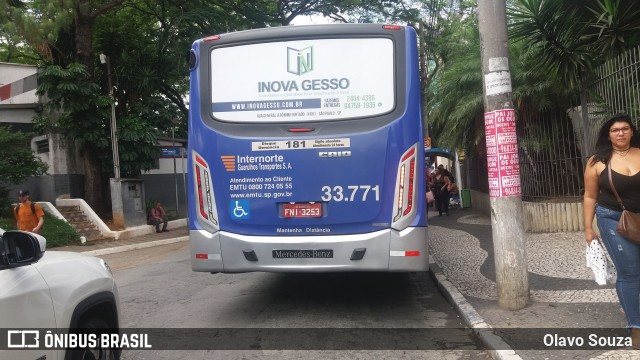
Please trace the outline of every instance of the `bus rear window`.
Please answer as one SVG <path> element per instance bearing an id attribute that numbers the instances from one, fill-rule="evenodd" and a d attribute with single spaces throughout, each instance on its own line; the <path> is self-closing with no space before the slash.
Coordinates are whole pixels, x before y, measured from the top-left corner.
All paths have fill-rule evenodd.
<path id="1" fill-rule="evenodd" d="M 322 39 L 263 43 L 215 48 L 211 53 L 211 112 L 215 118 L 224 121 L 247 123 L 280 122 L 299 122 L 346 119 L 376 116 L 392 111 L 395 107 L 394 50 L 392 39 L 384 38 Z"/>

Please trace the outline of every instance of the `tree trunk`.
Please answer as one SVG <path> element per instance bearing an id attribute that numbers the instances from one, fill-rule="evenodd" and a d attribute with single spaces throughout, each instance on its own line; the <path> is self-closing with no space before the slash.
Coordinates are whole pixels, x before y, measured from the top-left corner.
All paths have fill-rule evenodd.
<path id="1" fill-rule="evenodd" d="M 76 61 L 81 64 L 85 65 L 90 74 L 93 75 L 94 64 L 94 60 L 92 44 L 92 32 L 93 18 L 87 15 L 78 12 L 75 20 L 76 24 L 76 32 L 75 36 L 76 44 Z"/>
<path id="2" fill-rule="evenodd" d="M 86 144 L 83 148 L 83 160 L 85 177 L 84 178 L 84 198 L 91 208 L 99 214 L 103 213 L 104 203 L 102 193 L 102 184 L 101 165 L 97 157 L 95 150 L 90 144 Z"/>
<path id="3" fill-rule="evenodd" d="M 84 199 L 96 212 L 101 213 L 104 207 L 104 200 L 102 194 L 102 187 L 101 164 L 96 154 L 95 150 L 91 144 L 85 144 L 83 147 L 84 181 Z M 93 18 L 88 14 L 83 13 L 78 9 L 76 19 L 76 61 L 86 67 L 90 77 L 92 77 L 94 72 L 94 63 L 92 43 L 92 32 Z"/>

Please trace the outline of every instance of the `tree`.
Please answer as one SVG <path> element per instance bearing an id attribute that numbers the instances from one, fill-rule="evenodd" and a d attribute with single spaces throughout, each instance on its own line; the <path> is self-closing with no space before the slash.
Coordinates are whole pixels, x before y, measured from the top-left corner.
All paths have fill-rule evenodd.
<path id="1" fill-rule="evenodd" d="M 579 89 L 591 74 L 592 70 L 607 59 L 628 49 L 640 44 L 640 3 L 636 1 L 606 0 L 573 0 L 569 1 L 529 0 L 514 0 L 509 9 L 511 37 L 516 41 L 523 41 L 537 61 L 532 63 L 534 69 L 565 80 L 572 89 Z"/>
<path id="2" fill-rule="evenodd" d="M 30 137 L 28 134 L 16 131 L 6 126 L 0 126 L 0 208 L 5 209 L 10 206 L 10 200 L 8 196 L 9 191 L 7 186 L 20 184 L 28 178 L 32 176 L 40 176 L 45 174 L 47 170 L 47 165 L 38 158 L 31 150 L 29 145 Z"/>
<path id="3" fill-rule="evenodd" d="M 511 63 L 514 87 L 513 92 L 515 103 L 538 111 L 566 107 L 570 96 L 574 96 L 593 68 L 611 56 L 640 43 L 640 3 L 611 0 L 573 0 L 569 1 L 549 0 L 514 0 L 509 2 L 509 18 Z M 439 68 L 430 87 L 429 114 L 436 137 L 444 146 L 457 147 L 464 143 L 468 150 L 479 143 L 483 136 L 482 119 L 482 83 L 477 29 L 473 5 L 462 2 L 458 12 L 445 18 L 435 43 Z"/>
<path id="4" fill-rule="evenodd" d="M 438 19 L 439 26 L 437 34 L 431 42 L 431 57 L 434 69 L 431 73 L 431 80 L 428 84 L 427 95 L 429 100 L 427 104 L 432 135 L 438 146 L 454 148 L 463 148 L 470 154 L 474 146 L 479 144 L 484 135 L 484 129 L 480 125 L 482 120 L 483 108 L 481 67 L 479 38 L 477 21 L 474 4 L 464 1 L 442 13 L 447 15 Z"/>
<path id="5" fill-rule="evenodd" d="M 98 17 L 122 5 L 124 0 L 116 0 L 99 2 L 87 0 L 38 0 L 27 2 L 0 0 L 0 7 L 7 9 L 6 13 L 2 18 L 3 27 L 12 31 L 16 36 L 20 36 L 30 45 L 38 51 L 43 60 L 64 67 L 74 62 L 83 65 L 87 83 L 93 80 L 94 65 L 95 61 L 93 49 L 93 25 Z M 75 139 L 80 141 L 83 148 L 84 180 L 85 199 L 92 206 L 98 209 L 103 207 L 101 165 L 98 159 L 99 150 L 92 143 L 82 137 Z M 84 121 L 76 116 L 72 115 L 67 118 L 71 121 L 79 119 L 78 125 L 86 129 Z M 94 137 L 97 132 L 93 131 L 89 137 Z M 98 121 L 88 121 L 92 124 L 101 123 Z M 75 75 L 80 74 L 74 70 Z"/>

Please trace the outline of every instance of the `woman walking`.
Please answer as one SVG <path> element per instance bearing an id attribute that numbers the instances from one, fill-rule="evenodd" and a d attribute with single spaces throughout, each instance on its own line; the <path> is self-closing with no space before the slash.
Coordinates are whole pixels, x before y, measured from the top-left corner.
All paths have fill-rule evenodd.
<path id="1" fill-rule="evenodd" d="M 588 245 L 598 238 L 592 227 L 595 214 L 602 240 L 617 270 L 616 288 L 618 297 L 627 319 L 627 327 L 631 331 L 632 346 L 636 349 L 640 349 L 640 245 L 625 238 L 615 231 L 622 212 L 622 203 L 626 210 L 636 213 L 640 212 L 640 164 L 640 139 L 629 115 L 619 114 L 607 120 L 600 129 L 595 148 L 595 154 L 588 160 L 585 170 L 584 216 L 585 230 L 585 239 Z M 611 175 L 611 182 L 621 199 L 621 204 L 617 199 L 610 184 L 609 172 Z"/>
<path id="2" fill-rule="evenodd" d="M 435 171 L 433 180 L 434 186 L 436 207 L 441 217 L 444 212 L 449 217 L 449 195 L 448 186 L 450 182 L 449 178 L 445 174 L 444 168 L 441 164 Z"/>

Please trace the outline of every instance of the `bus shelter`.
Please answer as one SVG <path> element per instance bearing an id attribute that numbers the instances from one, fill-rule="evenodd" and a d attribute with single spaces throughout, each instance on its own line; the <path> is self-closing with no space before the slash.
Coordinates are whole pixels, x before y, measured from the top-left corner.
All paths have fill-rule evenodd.
<path id="1" fill-rule="evenodd" d="M 452 161 L 455 169 L 455 181 L 460 193 L 460 207 L 466 208 L 471 206 L 470 199 L 470 194 L 469 190 L 463 190 L 462 185 L 461 177 L 460 161 L 458 155 L 458 151 L 446 148 L 431 148 L 424 150 L 425 158 L 429 157 L 429 166 L 437 156 L 444 157 Z"/>

